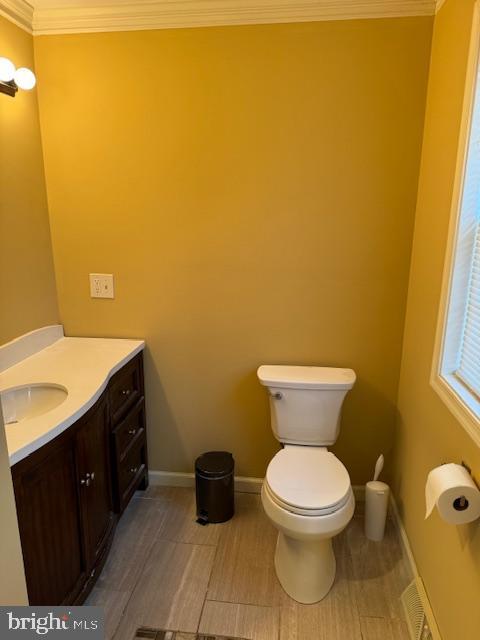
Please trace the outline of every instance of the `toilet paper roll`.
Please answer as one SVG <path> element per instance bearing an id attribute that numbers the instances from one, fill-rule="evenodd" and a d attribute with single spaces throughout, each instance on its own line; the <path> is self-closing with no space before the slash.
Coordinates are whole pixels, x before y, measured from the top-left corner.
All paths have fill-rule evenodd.
<path id="1" fill-rule="evenodd" d="M 426 498 L 426 519 L 430 516 L 435 506 L 443 520 L 451 524 L 459 525 L 469 523 L 480 517 L 480 492 L 469 473 L 463 466 L 451 463 L 442 465 L 432 470 L 428 476 L 425 490 Z"/>

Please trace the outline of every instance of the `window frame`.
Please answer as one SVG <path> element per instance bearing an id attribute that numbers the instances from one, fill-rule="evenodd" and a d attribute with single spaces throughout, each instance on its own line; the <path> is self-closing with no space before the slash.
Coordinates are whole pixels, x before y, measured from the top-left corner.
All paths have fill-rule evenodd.
<path id="1" fill-rule="evenodd" d="M 467 172 L 467 160 L 476 91 L 480 89 L 479 85 L 480 81 L 480 1 L 477 0 L 474 9 L 466 77 L 462 116 L 459 138 L 452 202 L 439 308 L 430 383 L 444 403 L 479 447 L 480 445 L 480 399 L 451 372 L 443 373 L 445 359 L 448 357 L 447 332 L 451 340 L 451 330 L 448 326 L 448 321 L 455 271 L 455 258 L 461 220 L 465 176 Z"/>

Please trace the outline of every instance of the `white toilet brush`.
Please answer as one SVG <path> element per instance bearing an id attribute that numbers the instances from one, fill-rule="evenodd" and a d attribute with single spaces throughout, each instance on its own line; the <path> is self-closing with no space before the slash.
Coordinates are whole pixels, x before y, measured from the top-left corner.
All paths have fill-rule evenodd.
<path id="1" fill-rule="evenodd" d="M 382 470 L 383 470 L 384 464 L 384 457 L 382 453 L 377 460 L 376 462 L 374 474 L 373 481 L 377 481 Z"/>
<path id="2" fill-rule="evenodd" d="M 382 453 L 377 460 L 375 466 L 374 479 L 366 484 L 365 497 L 365 534 L 367 538 L 373 541 L 380 541 L 383 539 L 388 508 L 389 486 L 377 480 L 384 467 L 384 457 Z"/>

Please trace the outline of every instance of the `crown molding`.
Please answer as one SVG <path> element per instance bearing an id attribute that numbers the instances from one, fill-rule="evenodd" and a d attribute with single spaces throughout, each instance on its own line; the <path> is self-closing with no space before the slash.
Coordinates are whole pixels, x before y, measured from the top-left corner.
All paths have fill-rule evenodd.
<path id="1" fill-rule="evenodd" d="M 434 15 L 435 0 L 249 0 L 192 0 L 144 1 L 138 2 L 124 1 L 109 5 L 85 7 L 80 9 L 75 7 L 36 10 L 34 14 L 33 29 L 35 34 L 71 33 L 175 28 L 190 27 L 314 21 L 321 20 L 336 20 L 424 15 Z"/>
<path id="2" fill-rule="evenodd" d="M 43 2 L 34 8 L 24 0 L 0 0 L 0 13 L 35 35 L 118 31 L 228 25 L 237 25 L 377 18 L 390 18 L 412 16 L 431 16 L 435 14 L 436 0 L 247 0 L 126 0 L 90 0 L 82 4 L 82 0 L 57 1 L 57 6 L 48 7 L 48 3 Z"/>
<path id="3" fill-rule="evenodd" d="M 24 0 L 0 0 L 0 15 L 6 18 L 29 33 L 32 33 L 33 18 L 34 10 L 30 4 Z"/>

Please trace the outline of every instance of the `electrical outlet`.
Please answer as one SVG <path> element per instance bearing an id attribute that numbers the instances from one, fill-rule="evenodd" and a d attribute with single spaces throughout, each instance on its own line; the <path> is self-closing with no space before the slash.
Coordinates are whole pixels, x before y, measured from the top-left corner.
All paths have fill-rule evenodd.
<path id="1" fill-rule="evenodd" d="M 107 298 L 114 299 L 114 283 L 112 274 L 106 274 L 93 273 L 89 274 L 90 284 L 90 294 L 92 298 Z"/>

